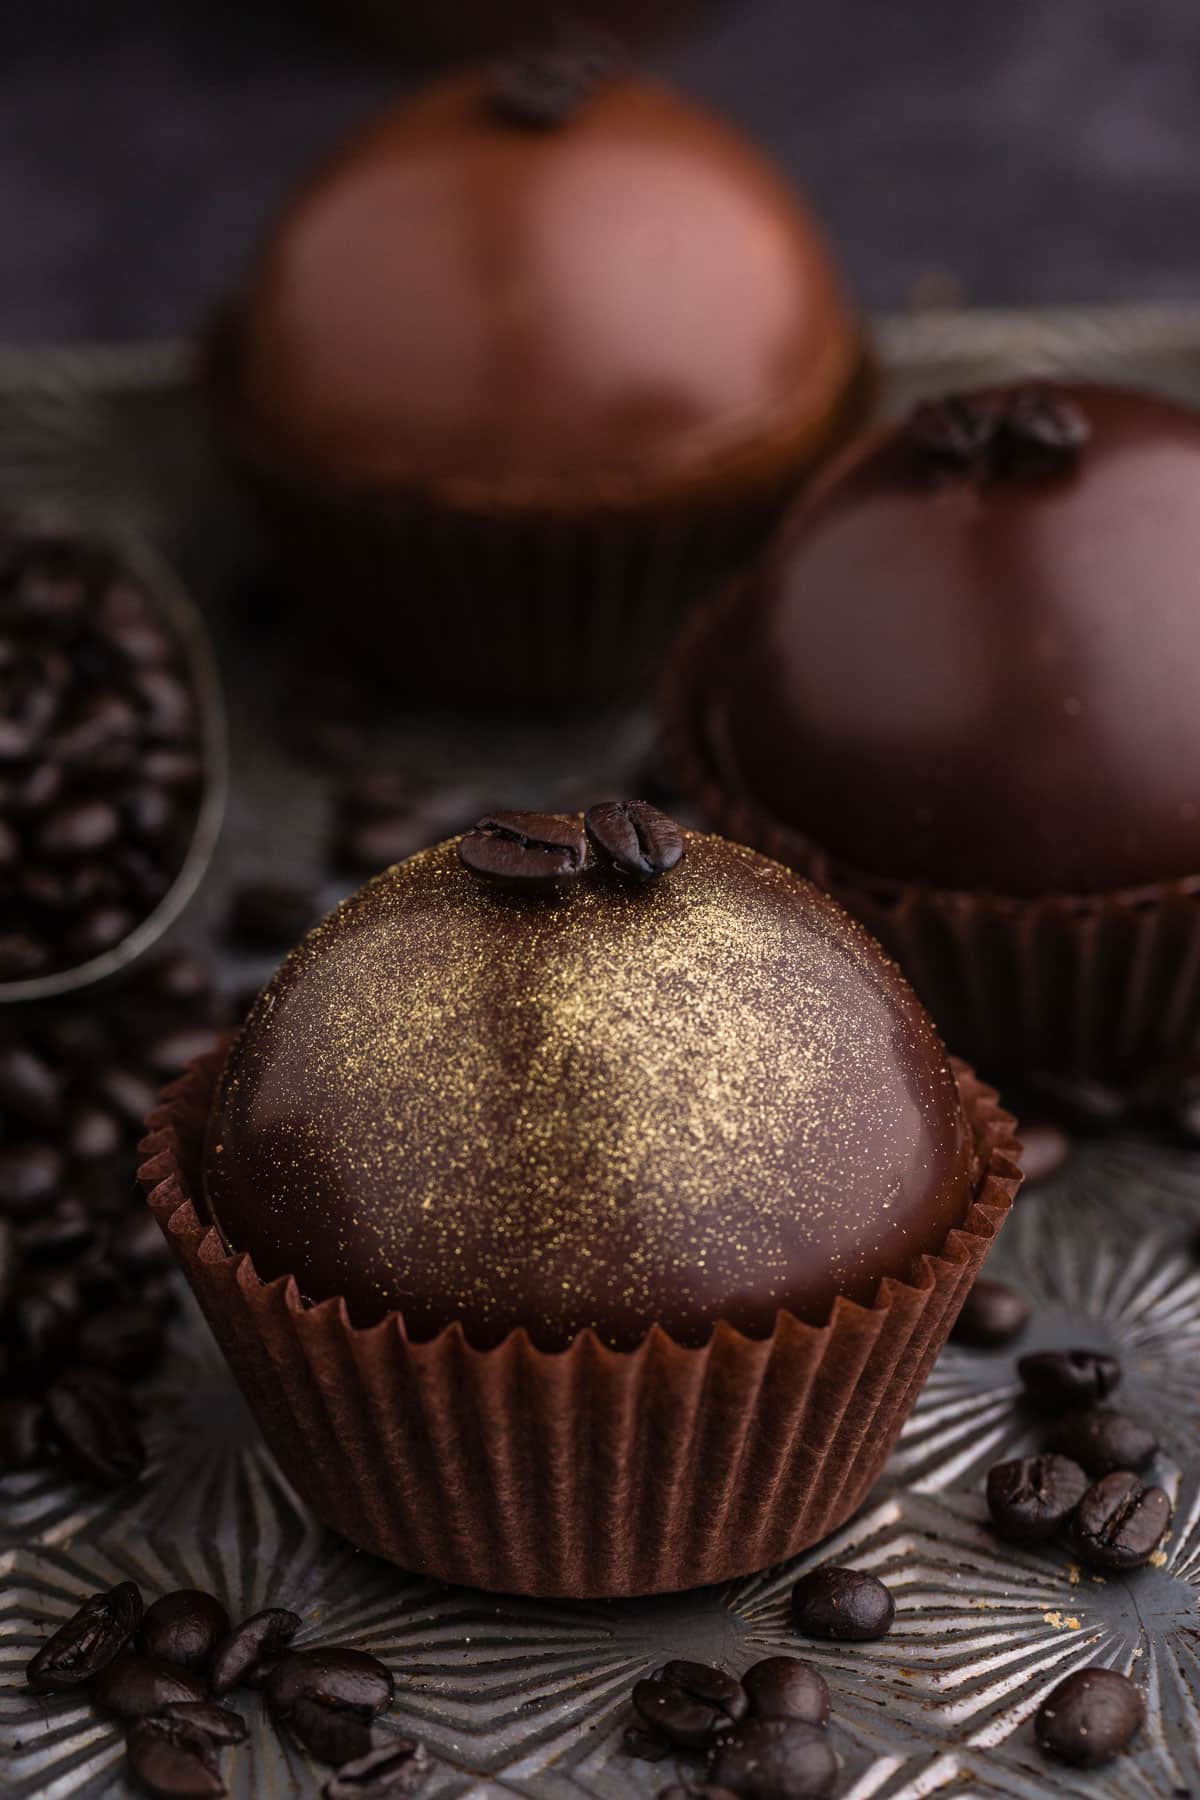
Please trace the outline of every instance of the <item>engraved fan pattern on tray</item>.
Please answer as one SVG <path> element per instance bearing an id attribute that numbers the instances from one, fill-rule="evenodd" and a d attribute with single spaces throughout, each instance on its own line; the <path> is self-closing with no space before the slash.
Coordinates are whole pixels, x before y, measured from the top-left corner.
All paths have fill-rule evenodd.
<path id="1" fill-rule="evenodd" d="M 316 1527 L 263 1450 L 203 1325 L 189 1308 L 175 1328 L 167 1367 L 145 1390 L 148 1469 L 136 1489 L 102 1493 L 42 1470 L 0 1480 L 0 1765 L 17 1800 L 129 1800 L 120 1735 L 85 1703 L 27 1693 L 20 1676 L 36 1645 L 94 1589 L 133 1576 L 150 1599 L 184 1583 L 212 1590 L 236 1613 L 295 1602 L 309 1639 L 349 1641 L 382 1658 L 398 1681 L 388 1726 L 421 1737 L 434 1760 L 427 1795 L 569 1800 L 648 1800 L 675 1777 L 677 1764 L 631 1761 L 620 1749 L 634 1680 L 671 1656 L 699 1657 L 738 1672 L 769 1653 L 803 1654 L 831 1685 L 840 1794 L 851 1800 L 1057 1800 L 1101 1792 L 1115 1800 L 1154 1800 L 1199 1785 L 1200 1468 L 1188 1446 L 1200 1439 L 1200 1267 L 1189 1247 L 1200 1209 L 1200 1161 L 1182 1148 L 1121 1134 L 1085 1147 L 1054 1181 L 1021 1198 L 988 1274 L 1024 1287 L 1036 1309 L 1025 1335 L 1001 1352 L 952 1348 L 943 1356 L 875 1499 L 818 1553 L 726 1587 L 648 1601 L 569 1605 L 510 1600 L 422 1583 L 348 1549 Z M 1120 1355 L 1126 1376 L 1113 1404 L 1152 1411 L 1163 1449 L 1152 1471 L 1177 1505 L 1157 1566 L 1098 1581 L 1060 1543 L 1031 1549 L 1002 1543 L 989 1529 L 982 1488 L 988 1464 L 1035 1441 L 1018 1404 L 1015 1358 L 1028 1350 L 1082 1343 Z M 135 447 L 105 473 L 106 497 L 137 467 L 137 489 L 109 501 L 130 522 L 169 517 L 186 570 L 206 577 L 201 592 L 234 594 L 248 566 L 239 527 L 219 508 L 178 387 L 184 358 L 136 348 L 116 354 L 0 355 L 0 426 L 42 430 L 46 386 L 62 396 L 63 456 L 39 452 L 39 475 L 69 489 L 99 413 Z M 894 371 L 889 404 L 1029 366 L 1125 379 L 1200 400 L 1200 316 L 1135 313 L 885 321 L 880 339 Z M 560 805 L 636 789 L 627 772 L 647 745 L 643 719 L 519 733 L 501 770 L 494 733 L 439 720 L 402 722 L 395 753 L 444 777 L 544 803 L 550 778 Z M 310 878 L 321 794 L 270 746 L 245 737 L 236 747 L 243 782 L 224 856 L 192 929 L 201 937 L 224 914 L 237 858 Z M 1149 1722 L 1133 1749 L 1097 1779 L 1044 1761 L 1033 1743 L 1032 1713 L 1055 1682 L 1088 1660 L 1130 1670 L 1147 1691 Z M 888 1637 L 867 1645 L 800 1644 L 788 1625 L 788 1596 L 798 1573 L 828 1559 L 877 1572 L 895 1592 L 898 1619 Z M 253 1694 L 245 1696 L 250 1739 L 225 1770 L 236 1800 L 318 1794 L 322 1777 L 303 1753 L 276 1736 Z M 84 426 L 69 430 L 74 393 Z"/>

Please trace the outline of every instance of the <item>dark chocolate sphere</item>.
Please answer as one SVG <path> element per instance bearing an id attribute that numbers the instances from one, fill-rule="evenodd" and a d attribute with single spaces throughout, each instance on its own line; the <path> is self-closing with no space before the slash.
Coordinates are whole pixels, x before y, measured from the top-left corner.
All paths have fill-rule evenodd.
<path id="1" fill-rule="evenodd" d="M 560 899 L 499 893 L 467 872 L 450 842 L 385 872 L 340 907 L 284 962 L 234 1046 L 214 1105 L 206 1154 L 206 1203 L 228 1246 L 251 1254 L 260 1277 L 293 1275 L 308 1300 L 344 1295 L 354 1321 L 368 1324 L 396 1308 L 417 1338 L 456 1321 L 482 1346 L 523 1325 L 537 1344 L 555 1348 L 589 1325 L 608 1343 L 627 1348 L 657 1321 L 683 1343 L 703 1342 L 718 1319 L 767 1335 L 781 1307 L 821 1324 L 839 1293 L 869 1303 L 883 1275 L 908 1276 L 916 1255 L 937 1249 L 970 1208 L 976 1157 L 953 1077 L 933 1028 L 905 981 L 868 935 L 806 881 L 759 855 L 715 837 L 686 833 L 684 861 L 647 888 L 592 870 Z"/>
<path id="2" fill-rule="evenodd" d="M 241 428 L 263 451 L 348 482 L 420 488 L 460 503 L 570 505 L 650 499 L 724 467 L 752 476 L 758 457 L 793 458 L 824 444 L 861 355 L 858 334 L 819 231 L 782 176 L 733 130 L 654 84 L 622 77 L 603 84 L 557 124 L 523 123 L 495 101 L 497 75 L 475 71 L 436 84 L 378 121 L 319 172 L 285 211 L 256 259 L 240 302 L 231 386 Z"/>
<path id="3" fill-rule="evenodd" d="M 793 518 L 715 641 L 700 680 L 697 708 L 721 782 L 852 869 L 873 875 L 1004 895 L 1088 894 L 1200 874 L 1200 731 L 1197 724 L 1197 672 L 1200 667 L 1200 415 L 1165 400 L 1102 387 L 995 391 L 931 408 L 868 439 Z"/>

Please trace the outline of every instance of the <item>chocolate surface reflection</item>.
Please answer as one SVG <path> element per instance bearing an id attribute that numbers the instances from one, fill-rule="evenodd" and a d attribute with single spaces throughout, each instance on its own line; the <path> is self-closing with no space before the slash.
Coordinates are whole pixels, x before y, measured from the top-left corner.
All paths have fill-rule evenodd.
<path id="1" fill-rule="evenodd" d="M 560 900 L 502 895 L 469 876 L 450 842 L 380 876 L 329 918 L 282 967 L 234 1049 L 213 1113 L 207 1158 L 208 1204 L 229 1245 L 252 1253 L 260 1276 L 294 1275 L 307 1299 L 344 1295 L 357 1323 L 399 1307 L 415 1336 L 460 1319 L 473 1343 L 491 1343 L 522 1323 L 540 1345 L 560 1346 L 585 1325 L 625 1347 L 658 1320 L 683 1342 L 703 1341 L 719 1317 L 761 1335 L 782 1306 L 821 1324 L 836 1293 L 869 1301 L 882 1274 L 907 1275 L 918 1252 L 937 1248 L 970 1206 L 974 1153 L 942 1047 L 910 990 L 868 937 L 814 888 L 775 864 L 720 839 L 687 833 L 684 861 L 647 889 L 595 872 Z"/>

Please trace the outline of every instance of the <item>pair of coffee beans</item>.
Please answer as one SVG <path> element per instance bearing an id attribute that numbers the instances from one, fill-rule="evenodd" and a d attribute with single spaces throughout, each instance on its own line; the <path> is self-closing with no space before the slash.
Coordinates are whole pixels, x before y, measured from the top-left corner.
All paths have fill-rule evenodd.
<path id="1" fill-rule="evenodd" d="M 163 899 L 184 861 L 194 830 L 204 775 L 201 709 L 183 657 L 155 602 L 112 552 L 99 545 L 48 538 L 10 539 L 0 546 L 0 984 L 73 967 L 115 948 Z"/>
<path id="2" fill-rule="evenodd" d="M 608 870 L 622 880 L 635 885 L 648 885 L 671 871 L 683 857 L 683 838 L 676 824 L 646 801 L 601 802 L 586 811 L 582 826 L 571 819 L 548 814 L 500 812 L 485 816 L 460 840 L 459 855 L 464 867 L 480 880 L 510 892 L 557 897 L 569 891 L 593 866 Z"/>

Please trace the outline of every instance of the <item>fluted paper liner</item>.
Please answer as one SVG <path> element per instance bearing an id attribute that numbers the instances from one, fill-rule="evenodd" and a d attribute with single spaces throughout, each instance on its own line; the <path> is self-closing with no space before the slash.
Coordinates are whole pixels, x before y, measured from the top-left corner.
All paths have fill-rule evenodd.
<path id="1" fill-rule="evenodd" d="M 337 480 L 286 460 L 255 440 L 235 413 L 230 368 L 236 309 L 230 304 L 216 314 L 203 347 L 199 376 L 231 468 L 303 592 L 336 605 L 341 627 L 420 692 L 520 706 L 531 701 L 560 705 L 640 693 L 660 666 L 683 611 L 754 555 L 813 467 L 842 445 L 864 419 L 876 386 L 875 366 L 865 352 L 828 420 L 748 459 L 745 467 L 695 480 L 675 501 L 616 487 L 606 501 L 576 512 L 537 503 L 492 507 L 399 485 L 387 488 Z"/>
<path id="2" fill-rule="evenodd" d="M 370 1328 L 354 1328 L 340 1298 L 306 1307 L 291 1277 L 261 1282 L 248 1255 L 232 1253 L 202 1217 L 201 1160 L 205 1128 L 223 1061 L 220 1051 L 201 1059 L 168 1091 L 150 1123 L 140 1180 L 280 1467 L 320 1519 L 359 1546 L 425 1576 L 499 1591 L 574 1597 L 646 1594 L 718 1581 L 767 1566 L 824 1537 L 854 1511 L 876 1479 L 1021 1182 L 1012 1120 L 965 1066 L 954 1068 L 981 1157 L 978 1191 L 963 1225 L 949 1234 L 939 1254 L 919 1257 L 909 1283 L 886 1278 L 872 1307 L 838 1299 L 823 1329 L 781 1312 L 769 1339 L 751 1340 L 721 1321 L 705 1347 L 684 1349 L 656 1326 L 633 1351 L 613 1351 L 586 1330 L 562 1353 L 541 1351 L 519 1330 L 493 1349 L 475 1350 L 456 1324 L 426 1342 L 409 1341 L 399 1313 Z"/>
<path id="3" fill-rule="evenodd" d="M 840 861 L 798 830 L 775 819 L 737 785 L 732 756 L 723 759 L 711 739 L 717 722 L 704 716 L 703 658 L 741 598 L 736 587 L 692 618 L 672 653 L 661 695 L 666 757 L 684 789 L 713 828 L 807 876 L 862 922 L 901 966 L 951 1049 L 1001 1079 L 1049 1074 L 1101 1081 L 1121 1091 L 1157 1090 L 1200 1058 L 1200 877 L 1095 895 L 1019 898 L 943 889 L 871 876 Z M 996 755 L 1004 754 L 1003 736 L 997 735 Z"/>

